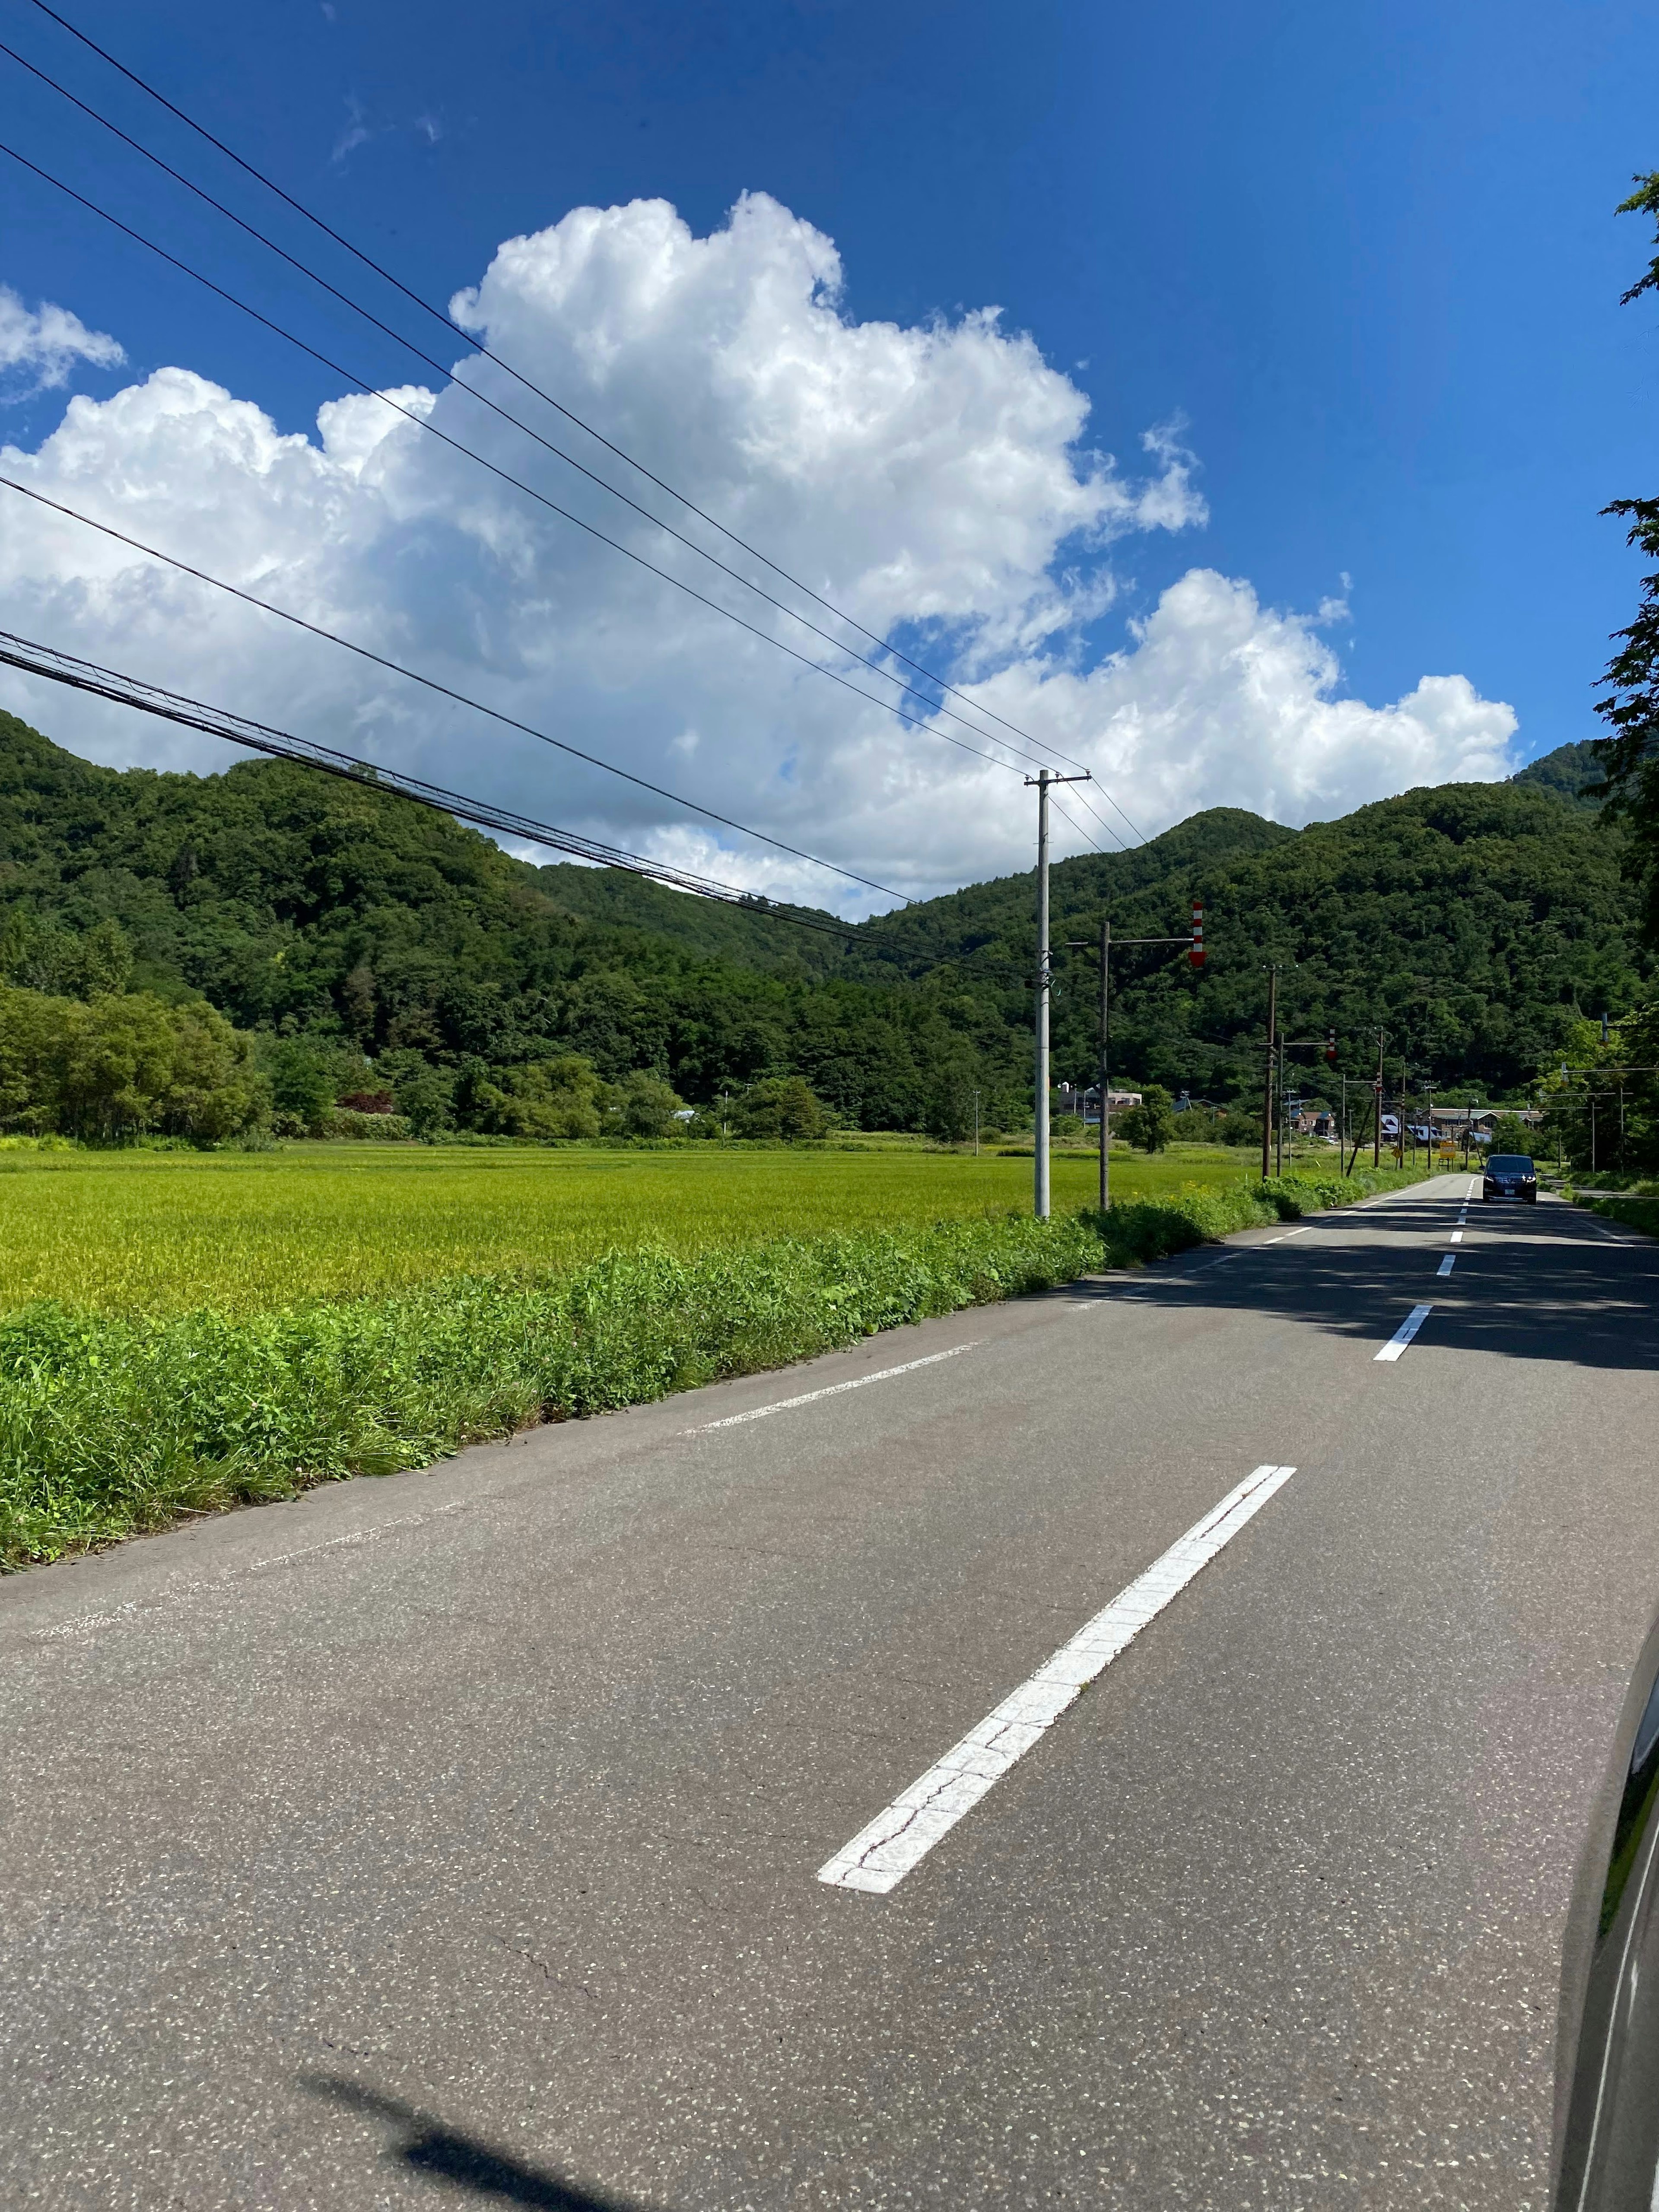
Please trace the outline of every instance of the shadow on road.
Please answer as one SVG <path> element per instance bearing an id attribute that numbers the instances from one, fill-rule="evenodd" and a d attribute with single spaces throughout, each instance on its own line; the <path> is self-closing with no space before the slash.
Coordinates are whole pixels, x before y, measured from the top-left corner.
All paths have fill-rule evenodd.
<path id="1" fill-rule="evenodd" d="M 345 2076 L 309 2072 L 299 2077 L 301 2088 L 343 2107 L 391 2123 L 403 2136 L 387 2154 L 401 2168 L 497 2203 L 538 2208 L 539 2212 L 647 2212 L 635 2201 L 600 2195 L 450 2127 L 402 2100 L 377 2093 Z"/>
<path id="2" fill-rule="evenodd" d="M 1210 1249 L 1097 1287 L 1097 1296 L 1164 1304 L 1171 1310 L 1275 1313 L 1380 1348 L 1416 1303 L 1432 1303 L 1434 1310 L 1420 1343 L 1612 1370 L 1659 1370 L 1659 1243 L 1606 1237 L 1583 1212 L 1565 1206 L 1470 1206 L 1465 1242 L 1451 1243 L 1458 1204 L 1441 1197 L 1366 1212 L 1315 1216 L 1307 1235 L 1294 1241 Z M 1449 1277 L 1437 1274 L 1440 1260 L 1449 1252 L 1458 1255 Z"/>

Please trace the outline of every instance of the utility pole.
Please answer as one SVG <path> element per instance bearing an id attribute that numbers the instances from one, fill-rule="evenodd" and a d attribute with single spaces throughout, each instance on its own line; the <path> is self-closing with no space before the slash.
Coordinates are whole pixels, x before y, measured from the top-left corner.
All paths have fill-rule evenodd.
<path id="1" fill-rule="evenodd" d="M 1113 945 L 1109 917 L 1103 916 L 1098 951 L 1101 966 L 1098 1078 L 1100 1104 L 1098 1192 L 1100 1210 L 1103 1212 L 1109 1207 L 1109 963 Z M 1195 969 L 1203 966 L 1202 904 L 1194 900 L 1193 931 L 1186 937 L 1118 939 L 1117 944 L 1135 946 L 1186 945 L 1189 958 Z M 1067 949 L 1091 950 L 1085 940 L 1066 940 Z"/>
<path id="2" fill-rule="evenodd" d="M 1377 1070 L 1374 1083 L 1374 1093 L 1376 1103 L 1373 1132 L 1374 1169 L 1381 1169 L 1381 1124 L 1384 1084 L 1383 1051 L 1385 1033 L 1379 1029 Z"/>
<path id="3" fill-rule="evenodd" d="M 974 1157 L 978 1158 L 980 1150 L 980 1091 L 977 1087 L 973 1091 L 974 1109 Z"/>
<path id="4" fill-rule="evenodd" d="M 1098 1209 L 1104 1214 L 1110 1204 L 1109 1172 L 1109 965 L 1111 939 L 1109 919 L 1103 915 L 1100 939 L 1100 1010 L 1098 1069 L 1099 1109 Z"/>
<path id="5" fill-rule="evenodd" d="M 1034 1131 L 1034 1214 L 1042 1220 L 1050 1216 L 1049 1100 L 1049 1025 L 1051 988 L 1049 930 L 1049 791 L 1051 785 L 1092 780 L 1088 772 L 1066 777 L 1044 769 L 1036 779 L 1024 779 L 1028 787 L 1035 787 L 1038 793 L 1037 880 L 1037 962 L 1036 986 L 1035 1111 Z"/>
<path id="6" fill-rule="evenodd" d="M 1261 1179 L 1265 1184 L 1269 1176 L 1270 1161 L 1269 1148 L 1272 1123 L 1276 1036 L 1276 997 L 1278 966 L 1273 964 L 1269 969 L 1270 979 L 1267 1049 L 1264 1088 L 1261 1164 Z"/>

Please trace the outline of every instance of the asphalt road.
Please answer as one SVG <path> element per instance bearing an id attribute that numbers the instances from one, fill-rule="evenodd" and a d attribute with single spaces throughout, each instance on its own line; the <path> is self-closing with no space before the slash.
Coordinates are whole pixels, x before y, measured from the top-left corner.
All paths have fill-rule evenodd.
<path id="1" fill-rule="evenodd" d="M 446 2203 L 729 2212 L 749 2207 L 1544 2207 L 1563 1923 L 1626 1675 L 1659 1601 L 1654 1438 L 1659 1434 L 1659 1247 L 1560 1206 L 1473 1209 L 1455 1245 L 1462 1176 L 1376 1205 L 1054 1295 L 899 1332 L 812 1364 L 471 1452 L 428 1473 L 340 1486 L 0 1583 L 7 1797 L 0 1850 L 0 2197 L 8 2206 L 349 2209 Z M 1295 1469 L 1182 1585 L 1172 1570 L 1136 1635 L 884 1894 L 836 1886 L 818 1872 L 1257 1468 Z M 1433 1308 L 1396 1360 L 1376 1358 L 1415 1304 Z"/>

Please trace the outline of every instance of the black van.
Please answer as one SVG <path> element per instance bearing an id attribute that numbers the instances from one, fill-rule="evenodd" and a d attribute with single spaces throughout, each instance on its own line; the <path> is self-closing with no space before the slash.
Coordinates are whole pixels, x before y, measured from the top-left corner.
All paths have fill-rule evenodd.
<path id="1" fill-rule="evenodd" d="M 1497 1198 L 1515 1198 L 1535 1203 L 1537 1195 L 1536 1173 L 1534 1160 L 1527 1155 L 1496 1154 L 1486 1160 L 1484 1171 L 1483 1201 Z"/>

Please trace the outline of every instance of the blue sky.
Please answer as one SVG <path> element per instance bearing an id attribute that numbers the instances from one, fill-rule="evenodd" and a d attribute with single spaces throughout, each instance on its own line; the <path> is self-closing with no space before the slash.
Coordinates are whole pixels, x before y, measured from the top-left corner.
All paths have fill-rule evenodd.
<path id="1" fill-rule="evenodd" d="M 1651 249 L 1637 220 L 1612 216 L 1633 171 L 1659 166 L 1659 16 L 1636 4 L 1401 6 L 1390 10 L 963 4 L 472 6 L 349 0 L 240 8 L 71 0 L 74 20 L 434 297 L 477 280 L 501 239 L 555 223 L 569 208 L 660 196 L 701 235 L 747 190 L 768 192 L 840 248 L 848 320 L 915 324 L 994 302 L 1091 401 L 1087 441 L 1139 465 L 1139 434 L 1176 416 L 1200 465 L 1207 527 L 1139 536 L 1112 556 L 1122 590 L 1091 624 L 1088 648 L 1109 651 L 1194 562 L 1249 580 L 1263 604 L 1308 611 L 1346 588 L 1352 615 L 1331 631 L 1348 695 L 1394 701 L 1425 674 L 1457 673 L 1518 714 L 1521 756 L 1594 732 L 1590 690 L 1612 630 L 1633 608 L 1636 568 L 1601 505 L 1655 487 L 1654 401 L 1659 361 L 1651 302 L 1620 311 L 1616 300 Z M 163 362 L 186 364 L 301 431 L 340 387 L 27 179 L 7 176 L 1 278 L 28 301 L 55 300 L 125 347 L 126 368 L 77 370 L 74 386 L 101 397 Z M 251 258 L 2 58 L 9 139 L 246 289 Z M 21 0 L 0 0 L 1 35 L 266 221 L 270 210 Z M 378 380 L 403 381 L 408 364 L 258 266 L 260 298 Z M 53 428 L 64 392 L 11 406 L 0 429 L 27 447 Z"/>

